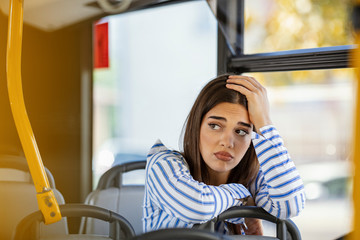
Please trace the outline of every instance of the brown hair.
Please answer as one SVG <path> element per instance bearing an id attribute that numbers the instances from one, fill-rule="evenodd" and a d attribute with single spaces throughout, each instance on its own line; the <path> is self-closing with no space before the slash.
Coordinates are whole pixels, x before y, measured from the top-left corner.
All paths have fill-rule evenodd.
<path id="1" fill-rule="evenodd" d="M 222 75 L 212 80 L 202 89 L 195 102 L 187 118 L 184 135 L 183 144 L 183 152 L 182 154 L 186 160 L 189 166 L 191 174 L 195 180 L 209 184 L 209 175 L 204 161 L 202 158 L 200 151 L 200 128 L 203 118 L 206 114 L 209 111 L 218 104 L 224 102 L 241 104 L 247 108 L 247 101 L 245 96 L 236 91 L 226 88 L 226 81 L 229 75 Z M 227 183 L 240 183 L 247 187 L 254 180 L 259 169 L 259 165 L 253 144 L 251 143 L 246 153 L 240 163 L 235 168 L 231 170 Z"/>

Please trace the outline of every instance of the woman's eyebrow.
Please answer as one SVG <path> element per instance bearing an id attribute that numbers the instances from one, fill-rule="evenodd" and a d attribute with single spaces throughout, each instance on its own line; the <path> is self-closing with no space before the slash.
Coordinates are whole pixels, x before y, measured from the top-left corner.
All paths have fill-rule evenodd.
<path id="1" fill-rule="evenodd" d="M 226 118 L 218 116 L 209 116 L 208 118 L 216 119 L 217 120 L 221 120 L 226 122 L 227 120 Z M 236 123 L 239 125 L 242 125 L 246 127 L 251 128 L 251 124 L 240 121 L 241 122 Z"/>
<path id="2" fill-rule="evenodd" d="M 242 125 L 247 127 L 250 128 L 251 128 L 251 125 L 247 123 L 243 122 L 238 122 L 238 125 Z"/>
<path id="3" fill-rule="evenodd" d="M 209 116 L 208 118 L 216 119 L 217 120 L 221 120 L 226 122 L 228 120 L 226 118 L 218 116 Z"/>

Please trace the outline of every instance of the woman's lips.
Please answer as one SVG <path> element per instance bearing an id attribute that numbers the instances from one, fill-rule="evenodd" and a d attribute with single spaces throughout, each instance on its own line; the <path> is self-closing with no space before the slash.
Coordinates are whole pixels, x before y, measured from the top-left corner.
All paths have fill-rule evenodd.
<path id="1" fill-rule="evenodd" d="M 225 161 L 229 161 L 233 159 L 233 156 L 227 152 L 223 151 L 219 151 L 219 152 L 214 153 L 215 157 L 219 159 L 220 160 Z"/>

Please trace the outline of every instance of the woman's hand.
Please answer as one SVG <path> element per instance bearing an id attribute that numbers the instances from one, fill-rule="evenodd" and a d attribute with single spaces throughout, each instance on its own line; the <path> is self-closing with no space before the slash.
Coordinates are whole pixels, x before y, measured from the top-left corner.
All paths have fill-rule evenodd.
<path id="1" fill-rule="evenodd" d="M 263 235 L 263 229 L 262 222 L 260 219 L 252 218 L 244 218 L 244 223 L 246 224 L 238 224 L 234 225 L 234 230 L 233 228 L 234 234 L 241 235 L 243 230 L 246 235 Z M 256 206 L 256 205 L 252 197 L 248 197 L 246 203 L 243 203 L 247 206 Z"/>
<path id="2" fill-rule="evenodd" d="M 248 235 L 263 235 L 263 229 L 262 222 L 260 219 L 250 218 L 245 218 L 245 223 L 247 227 L 247 229 L 244 229 L 245 234 Z M 256 205 L 252 197 L 249 197 L 247 202 L 246 205 L 249 206 L 256 206 Z"/>
<path id="3" fill-rule="evenodd" d="M 248 109 L 250 121 L 252 122 L 257 130 L 267 125 L 271 125 L 272 123 L 270 118 L 269 103 L 266 90 L 255 78 L 247 76 L 235 75 L 230 75 L 227 81 L 226 87 L 233 90 L 237 91 L 246 96 L 248 103 Z"/>
<path id="4" fill-rule="evenodd" d="M 245 234 L 248 235 L 263 235 L 263 230 L 262 221 L 259 219 L 250 218 L 246 218 L 245 221 L 247 228 L 248 229 L 244 229 Z"/>

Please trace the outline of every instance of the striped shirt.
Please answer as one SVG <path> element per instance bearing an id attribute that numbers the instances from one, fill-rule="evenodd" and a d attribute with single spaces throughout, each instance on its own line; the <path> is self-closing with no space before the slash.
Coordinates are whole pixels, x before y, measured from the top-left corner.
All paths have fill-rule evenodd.
<path id="1" fill-rule="evenodd" d="M 159 140 L 150 150 L 147 161 L 143 215 L 143 228 L 144 232 L 165 228 L 189 228 L 198 223 L 203 223 L 212 219 L 227 209 L 233 206 L 238 206 L 242 204 L 241 199 L 250 195 L 254 197 L 256 205 L 261 207 L 274 216 L 281 218 L 288 218 L 297 216 L 304 207 L 305 199 L 303 183 L 288 153 L 278 132 L 274 126 L 266 126 L 260 129 L 261 135 L 252 132 L 252 140 L 260 166 L 256 179 L 248 190 L 241 184 L 234 183 L 217 186 L 206 185 L 193 179 L 186 161 L 180 153 L 167 149 Z M 243 221 L 238 219 L 231 222 L 238 223 Z"/>

